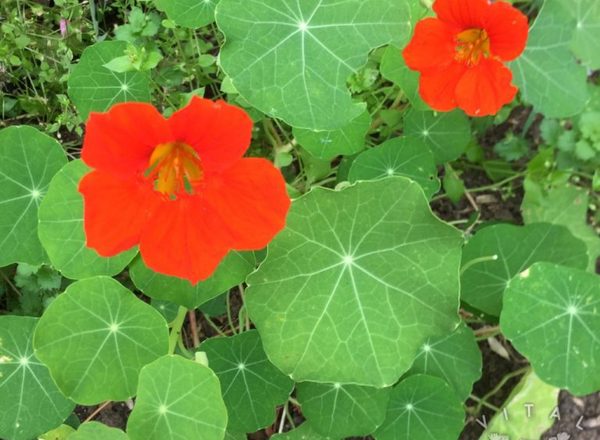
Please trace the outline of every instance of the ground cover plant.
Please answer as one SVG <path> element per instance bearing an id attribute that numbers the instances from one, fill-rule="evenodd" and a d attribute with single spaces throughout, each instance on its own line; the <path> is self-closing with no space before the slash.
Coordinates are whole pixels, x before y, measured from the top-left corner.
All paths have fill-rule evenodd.
<path id="1" fill-rule="evenodd" d="M 0 2 L 0 438 L 8 440 L 322 439 L 431 440 L 479 439 L 595 439 L 600 437 L 600 284 L 598 274 L 600 251 L 600 2 L 591 0 L 25 0 Z"/>

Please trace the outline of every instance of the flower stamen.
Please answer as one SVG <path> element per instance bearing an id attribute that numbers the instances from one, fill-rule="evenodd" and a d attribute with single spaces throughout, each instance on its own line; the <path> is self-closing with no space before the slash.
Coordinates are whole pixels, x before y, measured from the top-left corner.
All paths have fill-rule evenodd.
<path id="1" fill-rule="evenodd" d="M 199 183 L 203 176 L 203 171 L 198 153 L 190 146 L 181 142 L 171 142 L 160 144 L 156 146 L 149 160 L 149 166 L 144 175 L 147 178 L 153 181 L 155 190 L 173 198 L 184 192 L 189 194 L 193 194 L 195 185 Z"/>
<path id="2" fill-rule="evenodd" d="M 460 62 L 464 62 L 469 66 L 473 66 L 478 64 L 482 58 L 490 58 L 490 41 L 487 32 L 483 29 L 469 29 L 459 33 L 456 39 L 457 43 L 455 59 Z"/>

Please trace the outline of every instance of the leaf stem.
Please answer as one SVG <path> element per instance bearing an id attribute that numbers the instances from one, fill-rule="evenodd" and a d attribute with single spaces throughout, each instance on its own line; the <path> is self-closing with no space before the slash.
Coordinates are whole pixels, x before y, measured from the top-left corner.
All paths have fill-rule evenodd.
<path id="1" fill-rule="evenodd" d="M 495 261 L 499 258 L 497 254 L 493 254 L 495 255 L 486 256 L 475 258 L 469 261 L 462 266 L 460 271 L 460 275 L 462 276 L 466 270 L 475 265 L 481 263 L 489 261 Z"/>
<path id="2" fill-rule="evenodd" d="M 169 336 L 169 349 L 168 353 L 173 354 L 179 338 L 180 338 L 182 327 L 188 311 L 184 306 L 179 306 L 178 313 L 171 326 L 171 332 Z"/>

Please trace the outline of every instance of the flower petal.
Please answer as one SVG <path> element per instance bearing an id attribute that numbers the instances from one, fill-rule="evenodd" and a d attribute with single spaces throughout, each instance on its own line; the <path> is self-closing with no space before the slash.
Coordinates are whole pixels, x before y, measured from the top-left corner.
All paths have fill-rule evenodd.
<path id="1" fill-rule="evenodd" d="M 458 27 L 462 30 L 472 28 L 482 28 L 490 6 L 487 0 L 436 0 L 433 6 L 433 9 L 440 20 L 454 25 Z"/>
<path id="2" fill-rule="evenodd" d="M 130 248 L 138 243 L 143 226 L 157 196 L 148 186 L 102 171 L 92 171 L 84 176 L 79 183 L 79 189 L 84 199 L 84 226 L 86 237 L 86 245 L 94 249 L 102 256 L 108 257 L 113 256 Z"/>
<path id="3" fill-rule="evenodd" d="M 158 144 L 171 141 L 173 137 L 167 122 L 162 116 L 152 105 L 144 103 L 123 103 L 113 106 L 107 113 L 91 113 L 86 125 L 86 129 L 81 156 L 84 162 L 90 167 L 115 174 L 131 176 L 142 174 L 147 167 L 150 156 L 153 150 Z"/>
<path id="4" fill-rule="evenodd" d="M 425 71 L 432 68 L 436 69 L 445 64 L 453 61 L 456 54 L 456 47 L 455 36 L 457 32 L 455 28 L 435 18 L 426 18 L 417 23 L 412 39 L 403 51 L 404 60 L 410 69 L 421 71 Z"/>
<path id="5" fill-rule="evenodd" d="M 486 17 L 484 26 L 490 39 L 490 45 L 491 53 L 505 61 L 510 61 L 518 57 L 524 50 L 527 42 L 529 27 L 527 18 L 521 11 L 507 3 L 500 1 L 493 4 L 489 9 Z"/>
<path id="6" fill-rule="evenodd" d="M 439 69 L 425 73 L 421 75 L 419 91 L 422 98 L 429 106 L 438 111 L 449 111 L 457 107 L 455 92 L 457 85 L 468 68 L 462 63 L 455 62 L 450 64 L 445 68 Z"/>
<path id="7" fill-rule="evenodd" d="M 169 120 L 169 122 L 177 141 L 183 142 L 194 148 L 199 154 L 204 170 L 211 172 L 225 169 L 241 158 L 249 146 L 252 132 L 252 121 L 245 111 L 223 101 L 213 101 L 197 97 L 193 97 L 189 105 L 173 114 Z"/>
<path id="8" fill-rule="evenodd" d="M 209 210 L 197 197 L 184 197 L 173 200 L 163 199 L 156 207 L 144 226 L 140 241 L 140 253 L 145 264 L 150 268 L 157 272 L 186 279 L 194 284 L 209 277 L 216 269 L 229 250 L 230 238 L 227 232 L 220 226 L 214 213 Z"/>
<path id="9" fill-rule="evenodd" d="M 221 226 L 230 235 L 233 250 L 256 250 L 265 247 L 285 225 L 286 217 L 291 202 L 287 193 L 284 180 L 280 172 L 268 160 L 256 158 L 242 159 L 218 178 L 208 183 L 202 194 L 207 205 L 219 215 Z"/>
<path id="10" fill-rule="evenodd" d="M 456 97 L 458 106 L 471 116 L 479 116 L 494 115 L 501 109 L 503 105 L 510 103 L 514 98 L 518 89 L 511 84 L 512 78 L 512 72 L 499 61 L 491 59 L 486 59 L 481 61 L 478 65 L 469 68 L 459 82 L 456 89 Z"/>

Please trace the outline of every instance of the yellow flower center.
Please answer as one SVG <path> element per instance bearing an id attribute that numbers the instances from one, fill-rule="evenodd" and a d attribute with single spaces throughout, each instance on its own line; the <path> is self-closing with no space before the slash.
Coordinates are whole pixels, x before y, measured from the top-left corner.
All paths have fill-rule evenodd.
<path id="1" fill-rule="evenodd" d="M 181 142 L 169 142 L 156 146 L 149 160 L 149 167 L 146 171 L 145 176 L 154 181 L 154 189 L 159 192 L 173 197 L 185 191 L 191 195 L 194 191 L 194 186 L 203 178 L 203 171 L 198 153 L 190 146 Z"/>
<path id="2" fill-rule="evenodd" d="M 482 29 L 470 29 L 462 32 L 457 35 L 457 42 L 455 60 L 466 63 L 469 66 L 477 65 L 480 61 L 482 57 L 487 59 L 490 55 L 490 42 L 489 37 L 486 31 Z"/>

